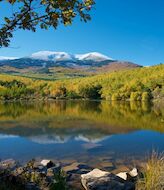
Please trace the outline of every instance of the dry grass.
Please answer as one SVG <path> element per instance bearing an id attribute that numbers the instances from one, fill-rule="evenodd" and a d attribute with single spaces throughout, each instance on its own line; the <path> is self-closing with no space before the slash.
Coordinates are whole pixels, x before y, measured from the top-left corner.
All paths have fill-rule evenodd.
<path id="1" fill-rule="evenodd" d="M 153 153 L 147 164 L 146 170 L 145 170 L 143 178 L 138 180 L 138 181 L 137 185 L 136 190 L 164 190 L 164 155 L 160 155 L 156 153 Z"/>

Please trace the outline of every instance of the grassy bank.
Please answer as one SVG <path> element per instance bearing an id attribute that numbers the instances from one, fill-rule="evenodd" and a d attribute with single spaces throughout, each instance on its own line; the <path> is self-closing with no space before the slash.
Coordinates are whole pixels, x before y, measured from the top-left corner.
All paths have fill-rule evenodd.
<path id="1" fill-rule="evenodd" d="M 163 155 L 159 155 L 155 153 L 153 153 L 151 157 L 148 161 L 147 166 L 143 174 L 144 174 L 143 178 L 140 178 L 137 183 L 137 190 L 163 190 L 164 188 L 164 157 Z"/>
<path id="2" fill-rule="evenodd" d="M 160 65 L 148 67 L 139 68 L 131 70 L 115 72 L 106 74 L 93 76 L 89 77 L 85 77 L 73 79 L 66 79 L 54 81 L 39 80 L 26 78 L 27 77 L 12 76 L 0 74 L 0 99 L 4 100 L 19 99 L 33 99 L 31 98 L 39 99 L 43 99 L 52 98 L 56 99 L 60 98 L 71 99 L 83 98 L 88 99 L 97 99 L 120 100 L 146 101 L 152 99 L 162 99 L 164 96 L 164 64 L 160 64 Z"/>

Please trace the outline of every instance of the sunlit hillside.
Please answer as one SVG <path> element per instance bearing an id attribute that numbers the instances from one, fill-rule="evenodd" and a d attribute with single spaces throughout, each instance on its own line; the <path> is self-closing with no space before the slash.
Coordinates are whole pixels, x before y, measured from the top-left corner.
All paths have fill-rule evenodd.
<path id="1" fill-rule="evenodd" d="M 94 76 L 78 78 L 74 79 L 67 79 L 52 81 L 41 80 L 31 79 L 24 77 L 6 75 L 0 74 L 0 95 L 1 99 L 5 100 L 16 99 L 27 99 L 31 98 L 40 99 L 45 99 L 50 98 L 57 99 L 61 98 L 72 99 L 82 98 L 89 99 L 99 99 L 101 98 L 109 100 L 125 100 L 146 101 L 152 99 L 160 99 L 164 97 L 164 63 L 156 66 L 139 68 L 128 70 L 115 72 Z"/>

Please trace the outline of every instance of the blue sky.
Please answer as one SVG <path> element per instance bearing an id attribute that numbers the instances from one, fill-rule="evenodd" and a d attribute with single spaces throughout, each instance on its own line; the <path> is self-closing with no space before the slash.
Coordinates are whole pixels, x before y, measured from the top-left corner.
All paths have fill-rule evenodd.
<path id="1" fill-rule="evenodd" d="M 18 31 L 14 34 L 14 38 L 12 40 L 10 48 L 0 48 L 0 56 L 15 56 L 22 57 L 41 50 L 61 51 L 65 51 L 69 53 L 76 53 L 99 52 L 115 59 L 132 61 L 133 62 L 144 65 L 151 65 L 163 62 L 164 64 L 164 0 L 96 0 L 96 6 L 92 13 L 92 21 L 86 24 L 76 20 L 73 25 L 68 27 L 60 26 L 57 30 L 51 29 L 47 31 L 41 30 L 40 29 L 35 33 L 27 31 Z M 0 17 L 1 17 L 10 11 L 2 4 L 0 4 Z"/>

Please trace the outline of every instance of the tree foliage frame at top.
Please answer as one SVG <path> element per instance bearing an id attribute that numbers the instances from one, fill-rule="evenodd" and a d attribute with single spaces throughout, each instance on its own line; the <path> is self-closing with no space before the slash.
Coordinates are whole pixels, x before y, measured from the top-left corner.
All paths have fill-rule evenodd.
<path id="1" fill-rule="evenodd" d="M 13 32 L 19 29 L 28 30 L 30 30 L 34 32 L 36 31 L 38 25 L 39 25 L 41 29 L 47 29 L 52 26 L 55 30 L 57 28 L 59 24 L 67 25 L 71 25 L 74 19 L 74 18 L 79 16 L 81 21 L 88 22 L 91 18 L 89 12 L 92 8 L 96 1 L 92 0 L 0 0 L 0 3 L 9 4 L 7 5 L 11 6 L 12 11 L 11 16 L 8 16 L 4 17 L 4 23 L 2 23 L 0 30 L 0 48 L 3 47 L 8 47 L 10 43 L 10 41 L 13 36 Z"/>

